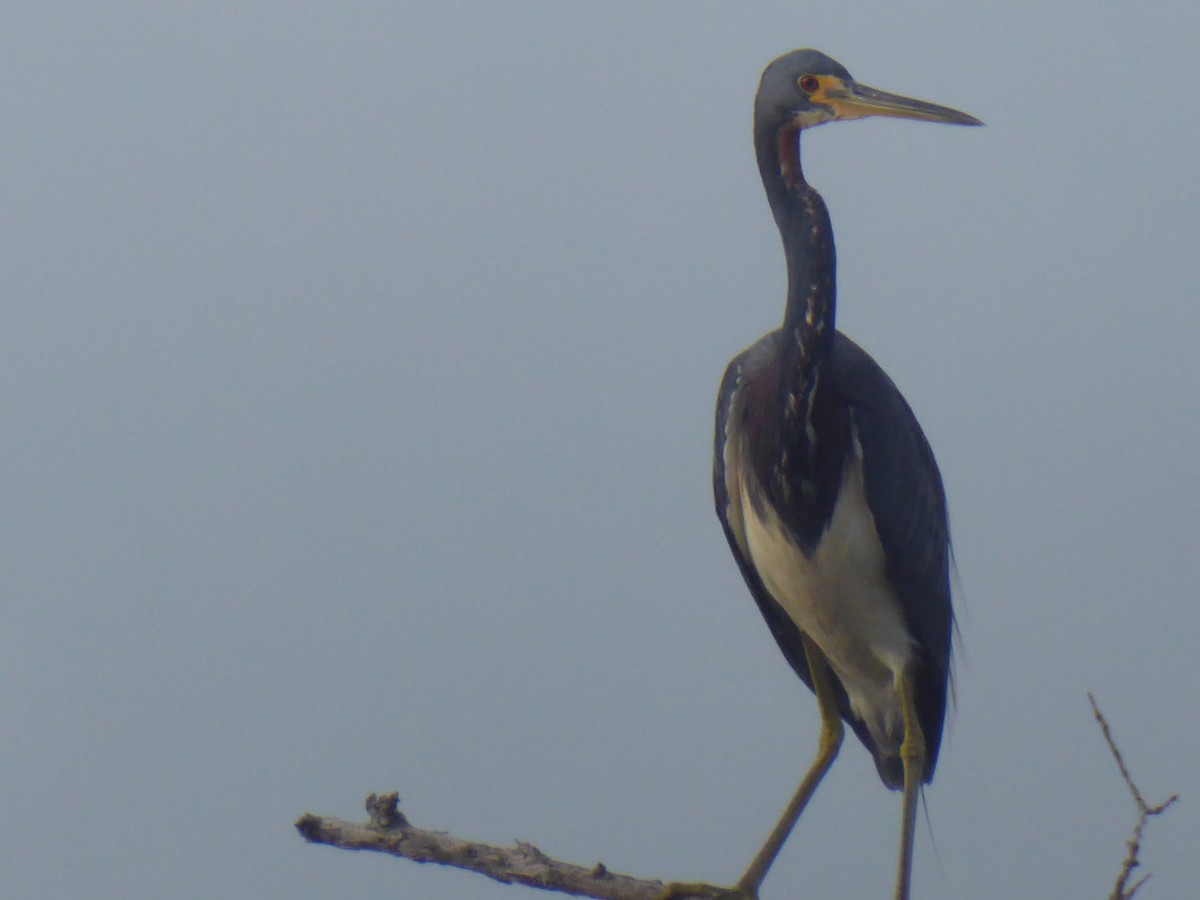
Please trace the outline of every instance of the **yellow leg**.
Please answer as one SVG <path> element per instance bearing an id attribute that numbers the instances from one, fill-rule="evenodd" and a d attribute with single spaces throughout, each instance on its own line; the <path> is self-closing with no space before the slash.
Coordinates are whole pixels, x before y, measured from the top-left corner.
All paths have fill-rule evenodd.
<path id="1" fill-rule="evenodd" d="M 905 736 L 900 749 L 904 775 L 901 832 L 895 900 L 909 900 L 917 802 L 923 780 L 926 750 L 924 738 L 917 716 L 910 675 L 906 672 L 897 679 L 896 688 L 902 706 Z"/>
<path id="2" fill-rule="evenodd" d="M 843 726 L 837 707 L 828 664 L 822 652 L 807 637 L 801 635 L 822 722 L 817 754 L 799 786 L 776 825 L 748 868 L 733 888 L 718 888 L 711 885 L 694 883 L 675 883 L 669 884 L 659 900 L 689 896 L 716 898 L 720 900 L 756 900 L 759 888 L 769 869 L 818 786 L 837 756 L 843 737 Z"/>
<path id="3" fill-rule="evenodd" d="M 837 707 L 828 664 L 823 654 L 807 636 L 801 636 L 822 722 L 817 753 L 807 772 L 781 817 L 758 853 L 737 884 L 738 890 L 750 897 L 755 897 L 766 874 L 818 786 L 837 756 L 843 739 L 843 726 Z"/>

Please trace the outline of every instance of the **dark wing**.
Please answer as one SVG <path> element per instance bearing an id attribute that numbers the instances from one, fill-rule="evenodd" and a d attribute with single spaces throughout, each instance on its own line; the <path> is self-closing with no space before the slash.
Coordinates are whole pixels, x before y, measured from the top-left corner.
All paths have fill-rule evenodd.
<path id="1" fill-rule="evenodd" d="M 739 473 L 727 470 L 727 443 L 736 441 L 746 427 L 745 419 L 744 392 L 751 389 L 756 378 L 769 377 L 769 363 L 776 358 L 780 333 L 772 332 L 734 358 L 726 370 L 717 399 L 714 451 L 713 485 L 716 510 L 729 545 L 747 585 L 782 653 L 798 677 L 811 690 L 811 678 L 799 630 L 793 621 L 770 595 L 749 558 L 740 500 L 731 496 L 740 491 Z M 864 723 L 851 713 L 847 696 L 838 679 L 833 678 L 833 685 L 841 717 L 872 754 L 878 767 L 881 763 L 874 743 Z M 879 772 L 885 784 L 896 784 L 896 773 Z"/>
<path id="2" fill-rule="evenodd" d="M 885 554 L 887 576 L 900 602 L 910 632 L 919 646 L 916 703 L 928 753 L 925 781 L 930 781 L 936 764 L 943 727 L 949 683 L 953 616 L 950 591 L 950 544 L 945 495 L 938 467 L 931 449 L 913 413 L 894 383 L 864 350 L 839 332 L 829 362 L 832 385 L 850 406 L 862 451 L 866 498 Z"/>

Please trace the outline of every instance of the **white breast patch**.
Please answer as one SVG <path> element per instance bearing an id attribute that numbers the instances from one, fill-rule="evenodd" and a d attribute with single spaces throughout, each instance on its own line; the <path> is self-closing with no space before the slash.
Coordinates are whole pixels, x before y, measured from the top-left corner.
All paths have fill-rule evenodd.
<path id="1" fill-rule="evenodd" d="M 767 504 L 761 517 L 751 504 L 743 483 L 730 492 L 731 506 L 737 503 L 744 549 L 767 589 L 801 631 L 820 647 L 847 693 L 853 712 L 864 721 L 881 748 L 894 749 L 903 735 L 902 713 L 893 684 L 913 658 L 913 647 L 897 600 L 885 577 L 885 558 L 864 493 L 861 451 L 855 434 L 853 442 L 854 454 L 847 460 L 833 516 L 811 557 L 792 542 L 774 510 Z M 736 465 L 740 460 L 727 458 L 727 477 L 732 471 L 753 479 L 751 470 Z"/>

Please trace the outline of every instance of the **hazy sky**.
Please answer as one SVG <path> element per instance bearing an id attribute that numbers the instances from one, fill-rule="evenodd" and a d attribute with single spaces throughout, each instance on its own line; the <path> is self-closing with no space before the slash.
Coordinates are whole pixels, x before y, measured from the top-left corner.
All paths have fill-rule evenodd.
<path id="1" fill-rule="evenodd" d="M 815 703 L 782 660 L 739 576 L 710 505 L 712 401 L 726 360 L 781 320 L 783 259 L 754 165 L 749 116 L 759 71 L 774 56 L 799 45 L 823 48 L 868 84 L 963 108 L 988 122 L 979 130 L 880 120 L 818 129 L 803 138 L 804 169 L 830 205 L 839 253 L 839 326 L 872 352 L 906 393 L 937 452 L 949 493 L 960 580 L 957 703 L 918 840 L 914 891 L 922 898 L 1106 897 L 1136 812 L 1092 720 L 1084 692 L 1095 692 L 1148 799 L 1183 798 L 1147 835 L 1148 898 L 1194 897 L 1200 882 L 1199 540 L 1200 342 L 1196 3 L 575 3 L 10 3 L 0 27 L 1 196 L 4 613 L 0 637 L 0 895 L 6 898 L 516 898 L 529 893 L 440 868 L 305 845 L 291 824 L 305 810 L 361 818 L 365 792 L 397 789 L 413 822 L 492 842 L 531 841 L 555 856 L 651 877 L 731 881 L 741 873 L 809 762 L 819 726 Z M 851 739 L 765 885 L 762 899 L 889 895 L 900 806 Z"/>

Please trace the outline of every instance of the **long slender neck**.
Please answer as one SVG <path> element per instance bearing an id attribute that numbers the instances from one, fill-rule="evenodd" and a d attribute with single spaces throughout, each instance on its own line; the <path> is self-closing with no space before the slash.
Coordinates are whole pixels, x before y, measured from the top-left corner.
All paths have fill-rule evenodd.
<path id="1" fill-rule="evenodd" d="M 832 514 L 845 453 L 846 433 L 839 408 L 822 401 L 832 396 L 819 388 L 824 363 L 831 353 L 835 331 L 835 253 L 830 218 L 822 198 L 803 178 L 799 155 L 799 130 L 793 127 L 756 130 L 755 143 L 763 183 L 782 238 L 788 273 L 788 289 L 780 349 L 776 401 L 779 414 L 767 427 L 770 438 L 761 444 L 761 475 L 778 509 L 787 510 L 789 529 L 813 548 Z"/>
<path id="2" fill-rule="evenodd" d="M 831 222 L 824 202 L 816 190 L 804 180 L 800 162 L 799 129 L 794 126 L 762 128 L 755 133 L 756 154 L 764 187 L 782 239 L 788 274 L 788 291 L 784 318 L 785 356 L 794 371 L 817 367 L 832 346 L 835 324 L 836 291 L 835 282 L 836 261 Z M 803 385 L 795 384 L 793 390 L 803 390 Z"/>

